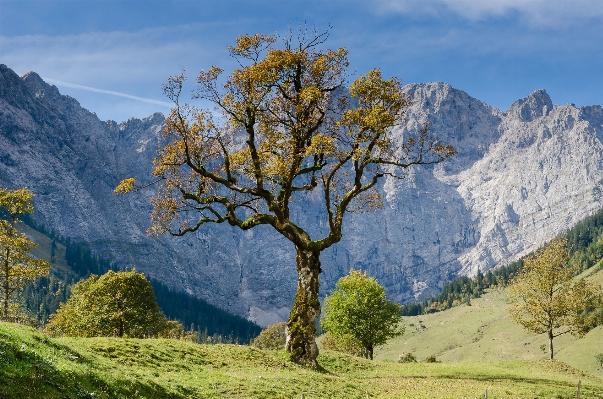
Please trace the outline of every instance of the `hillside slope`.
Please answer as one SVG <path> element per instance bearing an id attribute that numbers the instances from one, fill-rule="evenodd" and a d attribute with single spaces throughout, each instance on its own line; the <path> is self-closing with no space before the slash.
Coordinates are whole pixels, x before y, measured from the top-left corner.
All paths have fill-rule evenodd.
<path id="1" fill-rule="evenodd" d="M 58 309 L 60 302 L 66 302 L 69 297 L 73 284 L 93 274 L 101 275 L 114 268 L 108 260 L 91 255 L 89 247 L 84 244 L 76 244 L 64 239 L 48 236 L 40 226 L 33 227 L 20 223 L 17 227 L 39 245 L 31 252 L 34 257 L 47 260 L 51 264 L 50 277 L 40 279 L 30 284 L 16 294 L 14 299 L 30 314 L 40 327 L 47 322 L 50 315 Z M 172 320 L 180 321 L 186 330 L 192 330 L 197 333 L 199 342 L 205 342 L 209 339 L 215 342 L 228 342 L 247 343 L 261 331 L 260 327 L 244 318 L 229 313 L 208 303 L 201 299 L 179 291 L 175 291 L 159 281 L 151 278 L 150 280 L 157 302 L 165 315 Z"/>
<path id="2" fill-rule="evenodd" d="M 471 306 L 461 305 L 441 312 L 404 318 L 406 330 L 404 335 L 389 341 L 385 346 L 376 351 L 375 358 L 379 360 L 396 360 L 401 353 L 412 352 L 419 360 L 434 355 L 439 360 L 446 362 L 505 361 L 516 360 L 542 360 L 548 358 L 548 353 L 540 347 L 549 341 L 545 334 L 537 335 L 526 332 L 521 326 L 510 321 L 507 310 L 508 306 L 506 292 L 494 289 L 481 297 L 471 301 Z M 555 358 L 583 371 L 603 376 L 603 371 L 595 360 L 595 355 L 603 352 L 603 325 L 592 330 L 583 338 L 579 339 L 568 334 L 554 339 Z M 598 284 L 603 285 L 603 262 L 580 275 Z"/>
<path id="3" fill-rule="evenodd" d="M 0 397 L 4 399 L 120 398 L 191 398 L 307 398 L 436 398 L 482 397 L 485 391 L 493 398 L 529 398 L 574 397 L 580 380 L 583 397 L 603 397 L 603 380 L 580 372 L 560 362 L 535 361 L 417 364 L 402 364 L 375 362 L 325 351 L 320 356 L 321 370 L 315 371 L 290 363 L 285 352 L 262 351 L 251 347 L 230 345 L 201 345 L 180 341 L 95 338 L 81 339 L 50 339 L 31 329 L 12 324 L 0 323 Z"/>

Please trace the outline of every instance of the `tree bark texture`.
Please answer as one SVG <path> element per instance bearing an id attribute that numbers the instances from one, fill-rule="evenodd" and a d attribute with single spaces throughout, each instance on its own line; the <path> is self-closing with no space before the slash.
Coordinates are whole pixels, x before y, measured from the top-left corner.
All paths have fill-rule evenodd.
<path id="1" fill-rule="evenodd" d="M 4 295 L 3 300 L 3 307 L 2 318 L 8 321 L 8 310 L 10 294 L 9 290 L 10 288 L 9 282 L 10 276 L 9 261 L 8 261 L 10 254 L 10 250 L 6 249 L 6 259 L 3 266 L 3 275 L 4 279 L 3 286 Z"/>
<path id="2" fill-rule="evenodd" d="M 553 348 L 553 338 L 554 338 L 552 329 L 549 329 L 548 333 L 549 345 L 549 356 L 550 360 L 553 360 L 554 355 Z"/>
<path id="3" fill-rule="evenodd" d="M 286 329 L 286 349 L 290 353 L 292 361 L 316 368 L 318 366 L 317 359 L 319 351 L 315 339 L 316 330 L 315 321 L 320 315 L 319 288 L 319 275 L 321 271 L 319 258 L 320 252 L 309 251 L 296 248 L 297 253 L 296 257 L 298 278 L 298 285 L 294 304 L 290 314 Z"/>

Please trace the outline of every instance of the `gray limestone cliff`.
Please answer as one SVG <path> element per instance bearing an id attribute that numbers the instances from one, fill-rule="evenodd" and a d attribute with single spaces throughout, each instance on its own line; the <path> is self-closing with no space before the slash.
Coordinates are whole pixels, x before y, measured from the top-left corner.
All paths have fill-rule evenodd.
<path id="1" fill-rule="evenodd" d="M 408 301 L 437 292 L 446 281 L 459 274 L 471 274 L 504 264 L 530 252 L 601 207 L 591 191 L 603 178 L 603 111 L 600 106 L 576 108 L 572 105 L 555 106 L 543 89 L 515 102 L 505 113 L 443 83 L 412 84 L 403 88 L 412 101 L 403 124 L 392 131 L 395 140 L 403 140 L 429 121 L 431 131 L 441 142 L 454 145 L 460 154 L 442 165 L 410 168 L 403 179 L 387 178 L 381 186 L 385 208 L 370 214 L 347 214 L 342 241 L 322 254 L 322 287 L 323 293 L 351 268 L 360 268 L 377 277 L 395 300 Z M 141 181 L 150 181 L 151 161 L 161 140 L 163 116 L 157 113 L 143 120 L 133 119 L 120 123 L 101 120 L 31 72 L 21 78 L 3 64 L 0 68 L 0 187 L 29 187 L 35 194 L 35 220 L 63 235 L 90 243 L 96 253 L 114 260 L 120 267 L 133 266 L 177 289 L 197 295 L 229 311 L 249 317 L 263 325 L 287 317 L 296 285 L 294 249 L 287 241 L 265 226 L 243 232 L 229 226 L 209 226 L 185 237 L 147 238 L 152 188 L 127 196 L 116 196 L 112 190 L 123 177 L 135 176 Z M 294 215 L 304 226 L 321 231 L 320 201 L 310 196 Z"/>

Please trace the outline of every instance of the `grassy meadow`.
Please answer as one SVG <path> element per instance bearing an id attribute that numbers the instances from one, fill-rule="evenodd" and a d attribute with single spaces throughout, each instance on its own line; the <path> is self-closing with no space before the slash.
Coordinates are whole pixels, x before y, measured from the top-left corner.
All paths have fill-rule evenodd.
<path id="1" fill-rule="evenodd" d="M 603 398 L 603 379 L 557 361 L 535 360 L 511 360 L 401 364 L 385 361 L 370 361 L 324 350 L 319 358 L 322 369 L 318 371 L 292 364 L 284 351 L 262 351 L 248 346 L 228 345 L 203 345 L 182 341 L 157 339 L 149 340 L 108 338 L 50 338 L 31 328 L 7 323 L 0 323 L 0 399 L 71 398 L 302 398 L 392 398 L 482 398 L 487 389 L 489 398 L 574 398 L 578 382 L 582 383 L 582 398 Z"/>
<path id="2" fill-rule="evenodd" d="M 463 305 L 441 312 L 418 316 L 403 318 L 406 330 L 403 336 L 391 340 L 376 353 L 375 359 L 395 361 L 401 353 L 412 352 L 419 360 L 433 355 L 443 362 L 503 361 L 520 360 L 542 360 L 548 358 L 548 352 L 540 347 L 549 343 L 545 334 L 537 335 L 526 332 L 523 328 L 509 319 L 507 312 L 507 294 L 496 290 L 492 290 L 480 298 L 471 300 L 471 306 Z M 595 355 L 603 352 L 603 326 L 599 326 L 580 339 L 567 334 L 554 339 L 555 358 L 587 373 L 603 376 L 603 371 L 598 366 L 595 360 Z M 587 270 L 582 276 L 603 286 L 603 272 L 600 265 Z"/>
<path id="3" fill-rule="evenodd" d="M 603 398 L 603 370 L 598 369 L 594 355 L 603 352 L 603 326 L 599 326 L 582 339 L 564 335 L 555 339 L 555 361 L 546 360 L 548 355 L 540 346 L 547 343 L 546 337 L 529 334 L 508 319 L 505 292 L 492 290 L 480 298 L 471 300 L 471 306 L 463 305 L 438 313 L 404 318 L 406 333 L 375 351 L 375 362 L 323 349 L 318 359 L 322 368 L 314 370 L 291 363 L 285 351 L 263 351 L 248 346 L 230 345 L 201 345 L 184 341 L 157 339 L 81 338 L 50 338 L 33 328 L 0 322 L 0 399 L 153 398 L 360 398 L 483 398 L 487 390 L 489 398 L 575 398 L 578 384 L 581 380 L 581 398 Z M 51 240 L 29 228 L 28 232 L 40 244 L 35 256 L 50 259 Z M 438 363 L 396 363 L 398 356 L 411 351 L 420 361 L 435 354 Z M 55 250 L 55 267 L 68 274 L 69 268 L 64 261 L 65 248 L 59 244 Z M 584 276 L 603 286 L 603 270 L 600 264 L 586 271 Z"/>

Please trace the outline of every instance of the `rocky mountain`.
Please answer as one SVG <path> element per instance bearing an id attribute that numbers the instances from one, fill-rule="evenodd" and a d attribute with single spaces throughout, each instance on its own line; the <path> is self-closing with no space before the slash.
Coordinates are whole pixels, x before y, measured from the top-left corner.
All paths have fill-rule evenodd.
<path id="1" fill-rule="evenodd" d="M 448 162 L 431 167 L 413 167 L 403 179 L 388 178 L 382 185 L 385 208 L 370 214 L 348 214 L 343 241 L 322 254 L 322 288 L 324 293 L 351 268 L 360 268 L 377 277 L 396 300 L 407 301 L 434 293 L 449 279 L 459 274 L 471 274 L 504 264 L 530 252 L 601 207 L 593 191 L 603 179 L 603 111 L 600 106 L 554 105 L 544 90 L 535 91 L 502 112 L 445 83 L 412 84 L 403 88 L 413 101 L 404 123 L 393 131 L 395 138 L 400 141 L 429 121 L 431 133 L 445 143 L 454 145 L 459 154 Z M 151 161 L 160 140 L 163 118 L 159 113 L 142 120 L 131 119 L 122 123 L 104 122 L 31 72 L 21 78 L 4 65 L 0 66 L 0 186 L 11 188 L 27 186 L 35 193 L 35 220 L 63 235 L 90 243 L 98 254 L 113 259 L 119 266 L 133 266 L 177 289 L 184 290 L 232 312 L 249 317 L 262 325 L 287 317 L 296 285 L 294 248 L 266 226 L 242 232 L 228 226 L 209 226 L 188 237 L 151 239 L 144 234 L 149 222 L 151 189 L 126 196 L 115 196 L 112 190 L 123 177 L 135 176 L 141 181 L 150 181 Z M 304 207 L 295 212 L 302 225 L 320 230 L 319 202 L 310 197 Z"/>

